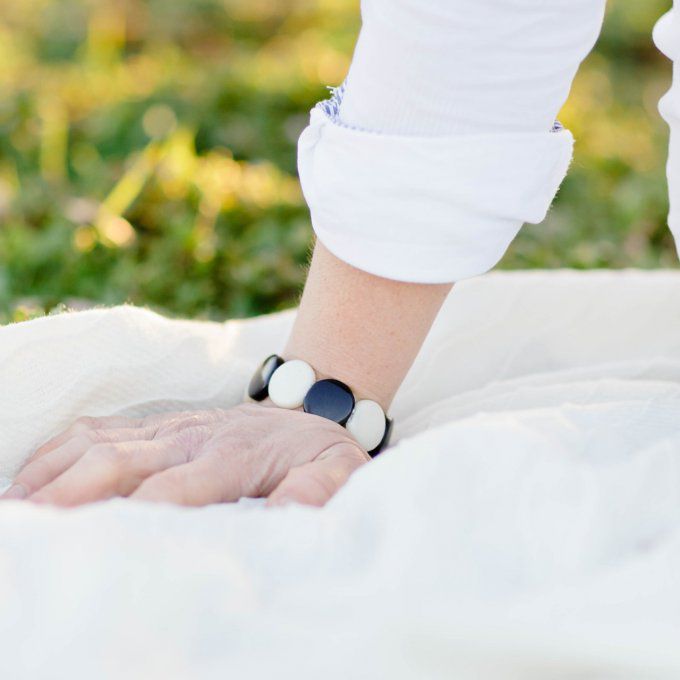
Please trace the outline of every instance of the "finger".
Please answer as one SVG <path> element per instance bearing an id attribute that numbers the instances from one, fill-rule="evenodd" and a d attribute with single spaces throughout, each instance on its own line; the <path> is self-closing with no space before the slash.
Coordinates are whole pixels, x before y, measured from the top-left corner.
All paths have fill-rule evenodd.
<path id="1" fill-rule="evenodd" d="M 348 443 L 342 443 L 334 446 L 322 455 L 313 461 L 297 467 L 291 468 L 285 477 L 268 498 L 267 505 L 272 506 L 278 506 L 295 503 L 322 507 L 344 485 L 355 470 L 370 460 L 366 454 L 356 446 Z"/>
<path id="2" fill-rule="evenodd" d="M 122 428 L 129 429 L 134 429 L 142 427 L 145 425 L 143 420 L 116 416 L 110 417 L 83 417 L 78 419 L 68 428 L 46 442 L 37 449 L 29 459 L 29 462 L 36 459 L 62 445 L 67 441 L 78 436 L 91 436 L 96 432 L 100 430 L 110 430 Z"/>
<path id="3" fill-rule="evenodd" d="M 150 502 L 162 502 L 188 506 L 199 506 L 239 500 L 240 494 L 240 484 L 237 470 L 227 470 L 218 456 L 204 456 L 189 463 L 166 470 L 149 478 L 131 495 L 131 499 Z"/>
<path id="4" fill-rule="evenodd" d="M 90 449 L 72 466 L 50 483 L 28 498 L 31 502 L 46 503 L 69 507 L 111 498 L 115 496 L 127 496 L 134 492 L 142 482 L 150 476 L 186 462 L 186 453 L 172 441 L 164 440 L 98 444 Z"/>
<path id="5" fill-rule="evenodd" d="M 14 486 L 19 485 L 24 489 L 25 495 L 31 495 L 54 480 L 72 466 L 94 446 L 100 443 L 126 442 L 151 439 L 153 435 L 153 430 L 121 429 L 119 430 L 106 430 L 81 434 L 67 441 L 60 446 L 27 463 L 17 476 L 14 482 Z"/>

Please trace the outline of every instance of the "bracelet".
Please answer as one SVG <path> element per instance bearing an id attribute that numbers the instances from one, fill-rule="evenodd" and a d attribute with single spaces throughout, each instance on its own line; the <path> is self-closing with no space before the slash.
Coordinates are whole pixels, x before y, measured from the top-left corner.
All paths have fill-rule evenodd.
<path id="1" fill-rule="evenodd" d="M 351 389 L 341 381 L 333 379 L 317 380 L 315 371 L 307 362 L 298 359 L 287 361 L 277 355 L 272 355 L 265 360 L 252 377 L 247 392 L 249 398 L 259 402 L 269 398 L 278 407 L 288 409 L 303 408 L 305 412 L 323 417 L 344 426 L 372 458 L 378 455 L 389 443 L 394 422 L 386 416 L 381 406 L 373 400 L 365 399 L 357 401 Z"/>

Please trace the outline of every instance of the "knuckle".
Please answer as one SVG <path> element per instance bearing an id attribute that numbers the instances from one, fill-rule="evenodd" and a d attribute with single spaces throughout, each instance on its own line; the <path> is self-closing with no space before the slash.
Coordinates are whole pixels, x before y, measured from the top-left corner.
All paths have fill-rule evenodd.
<path id="1" fill-rule="evenodd" d="M 103 463 L 115 468 L 120 468 L 124 464 L 126 456 L 123 451 L 114 444 L 105 443 L 103 444 L 98 444 L 89 449 L 86 455 L 86 457 L 99 463 Z"/>
<path id="2" fill-rule="evenodd" d="M 322 494 L 327 497 L 331 497 L 337 490 L 340 486 L 341 482 L 338 478 L 331 474 L 326 473 L 322 475 L 318 475 L 312 478 L 311 482 L 315 485 Z"/>
<path id="3" fill-rule="evenodd" d="M 363 448 L 354 440 L 348 440 L 347 445 L 343 447 L 342 451 L 339 455 L 355 466 L 357 466 L 370 461 L 371 459 L 367 451 Z"/>
<path id="4" fill-rule="evenodd" d="M 26 488 L 29 493 L 40 483 L 38 481 L 52 474 L 53 466 L 48 458 L 38 460 L 28 466 L 16 477 L 15 482 L 20 484 Z"/>
<path id="5" fill-rule="evenodd" d="M 325 472 L 316 471 L 313 473 L 310 471 L 306 472 L 302 470 L 293 470 L 289 475 L 290 479 L 286 486 L 288 491 L 306 496 L 315 496 L 328 497 L 332 495 L 336 489 L 337 485 L 333 477 Z"/>
<path id="6" fill-rule="evenodd" d="M 189 457 L 199 449 L 211 437 L 211 429 L 206 426 L 195 426 L 181 430 L 174 435 L 174 440 L 181 449 L 186 452 Z"/>
<path id="7" fill-rule="evenodd" d="M 345 437 L 342 441 L 337 443 L 330 447 L 318 458 L 321 460 L 328 458 L 332 458 L 338 461 L 344 462 L 355 467 L 363 463 L 370 461 L 370 457 L 366 451 L 353 439 L 349 437 Z"/>
<path id="8" fill-rule="evenodd" d="M 184 426 L 183 421 L 177 417 L 170 417 L 158 424 L 156 431 L 156 437 L 162 437 L 171 435 L 181 430 Z"/>
<path id="9" fill-rule="evenodd" d="M 293 485 L 303 484 L 310 477 L 310 473 L 302 467 L 294 467 L 288 472 L 286 480 L 288 484 Z"/>
<path id="10" fill-rule="evenodd" d="M 92 417 L 86 416 L 82 416 L 75 421 L 70 429 L 75 433 L 89 432 L 95 428 L 97 423 L 97 419 Z"/>
<path id="11" fill-rule="evenodd" d="M 77 434 L 71 438 L 70 442 L 72 446 L 79 449 L 88 450 L 96 443 L 96 439 L 92 431 L 84 431 Z"/>

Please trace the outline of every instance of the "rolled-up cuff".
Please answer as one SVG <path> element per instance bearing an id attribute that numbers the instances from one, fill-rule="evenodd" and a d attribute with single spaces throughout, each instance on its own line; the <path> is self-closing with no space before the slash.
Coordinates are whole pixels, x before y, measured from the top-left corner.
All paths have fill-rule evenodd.
<path id="1" fill-rule="evenodd" d="M 573 138 L 568 131 L 558 128 L 551 132 L 473 135 L 442 137 L 413 137 L 378 134 L 346 127 L 336 120 L 326 107 L 316 107 L 299 142 L 299 171 L 303 190 L 311 211 L 313 227 L 320 241 L 340 259 L 372 274 L 396 280 L 425 283 L 453 282 L 483 273 L 496 265 L 524 222 L 537 223 L 543 220 L 567 170 L 572 156 Z"/>

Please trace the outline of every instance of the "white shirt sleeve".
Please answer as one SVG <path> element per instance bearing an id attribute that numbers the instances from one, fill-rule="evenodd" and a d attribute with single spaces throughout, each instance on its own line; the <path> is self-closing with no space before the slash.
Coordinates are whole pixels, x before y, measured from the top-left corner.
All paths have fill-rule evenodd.
<path id="1" fill-rule="evenodd" d="M 370 273 L 393 279 L 427 283 L 454 281 L 484 273 L 498 262 L 524 222 L 538 223 L 544 218 L 569 165 L 572 153 L 573 137 L 553 121 L 567 97 L 578 66 L 592 48 L 602 24 L 605 0 L 362 0 L 363 26 L 346 84 L 312 111 L 310 123 L 299 142 L 299 171 L 316 235 L 339 258 Z"/>
<path id="2" fill-rule="evenodd" d="M 661 99 L 660 110 L 670 127 L 670 140 L 668 164 L 668 181 L 670 197 L 670 205 L 669 226 L 675 238 L 676 247 L 680 256 L 680 67 L 680 5 L 676 0 L 673 10 L 666 14 L 657 24 L 654 35 L 657 45 L 674 63 L 673 80 L 671 90 Z"/>

